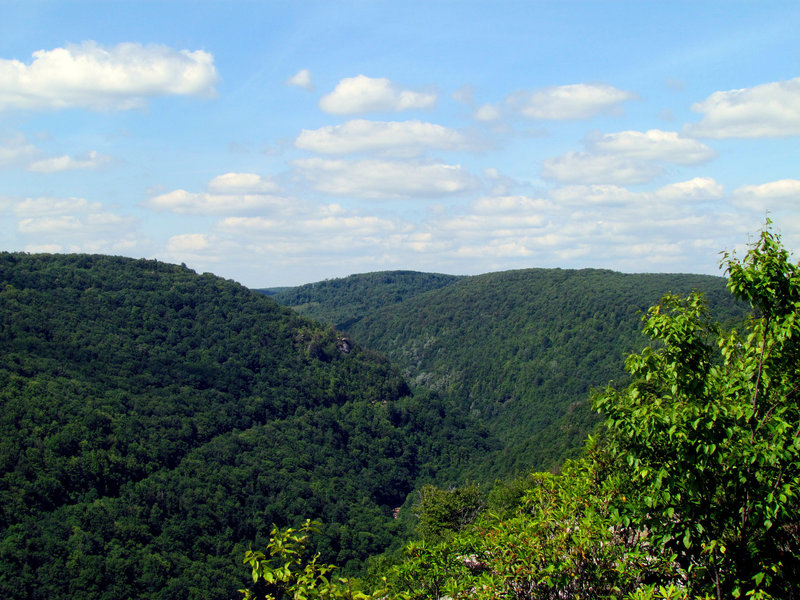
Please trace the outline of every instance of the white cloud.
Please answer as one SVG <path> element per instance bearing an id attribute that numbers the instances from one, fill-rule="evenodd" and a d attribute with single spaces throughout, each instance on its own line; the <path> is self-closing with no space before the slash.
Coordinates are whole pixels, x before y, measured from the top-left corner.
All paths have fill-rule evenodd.
<path id="1" fill-rule="evenodd" d="M 177 50 L 164 46 L 124 43 L 111 47 L 104 47 L 90 40 L 81 44 L 33 52 L 33 61 L 29 65 L 16 60 L 0 59 L 0 109 L 58 109 L 77 107 L 106 110 L 124 110 L 142 106 L 149 97 L 169 95 L 211 95 L 217 78 L 212 55 L 204 51 Z"/>
<path id="2" fill-rule="evenodd" d="M 36 218 L 23 218 L 18 223 L 18 230 L 23 233 L 63 233 L 78 230 L 84 227 L 82 220 L 75 216 L 71 215 L 62 215 L 60 216 L 44 216 Z"/>
<path id="3" fill-rule="evenodd" d="M 459 165 L 451 165 L 439 163 L 429 163 L 371 160 L 348 161 L 314 158 L 294 161 L 294 165 L 298 170 L 317 190 L 333 194 L 369 198 L 438 197 L 466 191 L 476 186 L 476 180 Z"/>
<path id="4" fill-rule="evenodd" d="M 287 203 L 286 199 L 276 196 L 261 194 L 224 194 L 194 193 L 180 189 L 150 198 L 146 203 L 149 208 L 159 211 L 165 210 L 179 214 L 224 214 L 244 212 L 273 207 L 282 207 Z"/>
<path id="5" fill-rule="evenodd" d="M 732 197 L 734 204 L 742 208 L 761 211 L 776 210 L 787 208 L 797 209 L 800 205 L 800 180 L 790 179 L 784 179 L 759 185 L 746 185 L 734 190 Z"/>
<path id="6" fill-rule="evenodd" d="M 106 165 L 112 161 L 111 157 L 102 155 L 94 150 L 81 157 L 77 158 L 66 155 L 42 158 L 40 149 L 27 141 L 23 133 L 16 133 L 6 137 L 0 144 L 0 167 L 18 166 L 23 167 L 32 172 L 51 173 L 69 170 L 84 169 L 94 169 Z"/>
<path id="7" fill-rule="evenodd" d="M 118 230 L 133 223 L 133 219 L 106 212 L 99 212 L 80 216 L 72 215 L 48 216 L 21 219 L 18 223 L 18 229 L 23 233 L 44 233 L 57 236 L 77 232 L 90 234 L 102 231 Z"/>
<path id="8" fill-rule="evenodd" d="M 435 93 L 413 91 L 401 89 L 385 78 L 372 78 L 362 75 L 351 78 L 345 78 L 340 81 L 332 92 L 320 99 L 319 106 L 323 111 L 333 114 L 353 114 L 369 112 L 398 111 L 410 109 L 430 108 L 435 104 L 437 97 Z"/>
<path id="9" fill-rule="evenodd" d="M 477 232 L 484 237 L 489 231 L 493 235 L 510 235 L 521 230 L 540 227 L 547 223 L 546 216 L 541 214 L 488 214 L 484 213 L 458 216 L 443 220 L 439 224 L 439 229 L 447 231 L 457 231 L 463 234 L 467 232 Z"/>
<path id="10" fill-rule="evenodd" d="M 455 101 L 459 103 L 468 105 L 472 105 L 474 101 L 474 87 L 466 83 L 450 95 Z"/>
<path id="11" fill-rule="evenodd" d="M 135 219 L 108 211 L 101 203 L 88 201 L 82 198 L 64 198 L 41 197 L 25 199 L 17 202 L 12 206 L 12 212 L 18 217 L 17 230 L 22 234 L 48 237 L 48 243 L 72 241 L 71 248 L 87 248 L 105 238 L 120 240 L 126 237 L 136 225 Z M 110 248 L 110 243 L 103 242 L 99 247 Z"/>
<path id="12" fill-rule="evenodd" d="M 710 177 L 698 177 L 690 180 L 666 185 L 652 192 L 634 192 L 618 185 L 574 185 L 558 188 L 549 192 L 553 201 L 559 205 L 569 207 L 581 207 L 589 209 L 615 209 L 617 215 L 625 214 L 618 211 L 627 207 L 638 212 L 642 208 L 646 211 L 654 212 L 663 207 L 667 212 L 684 203 L 709 202 L 724 198 L 723 186 Z"/>
<path id="13" fill-rule="evenodd" d="M 494 121 L 499 120 L 502 116 L 502 112 L 499 106 L 492 104 L 484 104 L 476 109 L 473 115 L 476 120 L 481 121 Z"/>
<path id="14" fill-rule="evenodd" d="M 307 69 L 302 69 L 286 81 L 287 85 L 299 87 L 308 91 L 313 91 L 315 87 L 312 79 L 311 72 Z"/>
<path id="15" fill-rule="evenodd" d="M 581 84 L 555 86 L 532 91 L 517 92 L 508 98 L 509 103 L 527 117 L 548 120 L 566 120 L 585 119 L 617 109 L 622 102 L 637 98 L 636 94 L 605 84 Z"/>
<path id="16" fill-rule="evenodd" d="M 699 141 L 680 136 L 677 132 L 662 131 L 657 129 L 653 129 L 645 132 L 629 131 L 600 135 L 589 139 L 589 147 L 594 151 L 645 160 L 659 160 L 684 165 L 698 164 L 713 159 L 717 155 L 711 148 Z"/>
<path id="17" fill-rule="evenodd" d="M 83 169 L 95 169 L 105 165 L 111 162 L 111 157 L 101 155 L 95 151 L 92 151 L 83 158 L 75 158 L 65 155 L 37 160 L 28 165 L 27 169 L 32 172 L 51 173 L 70 170 Z"/>
<path id="18" fill-rule="evenodd" d="M 698 177 L 690 180 L 666 185 L 655 192 L 655 196 L 660 199 L 670 201 L 688 200 L 697 201 L 710 201 L 722 199 L 724 195 L 723 186 L 710 177 Z"/>
<path id="19" fill-rule="evenodd" d="M 0 145 L 0 168 L 14 165 L 27 163 L 38 155 L 38 149 L 32 144 L 27 141 L 24 135 L 20 133 L 16 133 L 5 138 Z"/>
<path id="20" fill-rule="evenodd" d="M 263 209 L 283 209 L 291 203 L 288 199 L 268 193 L 279 189 L 273 181 L 251 173 L 235 173 L 231 172 L 216 177 L 209 182 L 206 192 L 191 192 L 181 189 L 154 196 L 147 200 L 144 205 L 154 210 L 161 211 L 165 210 L 179 214 L 225 214 L 247 212 Z"/>
<path id="21" fill-rule="evenodd" d="M 150 252 L 151 247 L 149 241 L 138 234 L 138 220 L 131 216 L 115 212 L 101 203 L 77 197 L 33 197 L 22 199 L 9 199 L 7 203 L 17 234 L 14 244 L 30 252 L 80 252 L 134 255 L 141 256 Z"/>
<path id="22" fill-rule="evenodd" d="M 192 234 L 181 234 L 170 237 L 167 242 L 167 250 L 171 253 L 192 253 L 207 249 L 211 244 L 209 235 L 196 233 Z"/>
<path id="23" fill-rule="evenodd" d="M 216 232 L 239 245 L 245 245 L 261 256 L 270 257 L 283 265 L 296 259 L 312 259 L 315 265 L 329 264 L 331 268 L 341 267 L 341 257 L 346 255 L 348 266 L 354 261 L 374 265 L 377 258 L 398 249 L 392 245 L 409 227 L 400 222 L 371 215 L 361 215 L 348 212 L 334 204 L 319 206 L 298 206 L 294 212 L 277 218 L 253 217 L 228 217 L 219 221 L 215 226 Z"/>
<path id="24" fill-rule="evenodd" d="M 32 253 L 59 253 L 64 251 L 63 245 L 55 244 L 29 244 L 25 246 L 25 252 Z"/>
<path id="25" fill-rule="evenodd" d="M 317 205 L 317 206 L 298 204 L 284 214 L 269 217 L 259 216 L 226 217 L 216 224 L 219 230 L 237 234 L 245 232 L 251 235 L 269 235 L 275 238 L 306 238 L 310 244 L 320 244 L 334 236 L 346 236 L 355 239 L 396 230 L 398 226 L 390 220 L 370 215 L 360 215 L 349 212 L 337 204 Z M 320 239 L 319 235 L 327 236 Z"/>
<path id="26" fill-rule="evenodd" d="M 580 152 L 570 152 L 562 156 L 545 160 L 540 173 L 543 178 L 563 183 L 610 184 L 634 184 L 647 182 L 664 172 L 661 168 L 650 163 L 621 156 Z"/>
<path id="27" fill-rule="evenodd" d="M 595 206 L 609 207 L 630 205 L 641 201 L 642 196 L 621 186 L 605 184 L 607 185 L 572 185 L 554 189 L 550 194 L 554 201 L 560 205 Z"/>
<path id="28" fill-rule="evenodd" d="M 693 136 L 721 139 L 726 138 L 770 138 L 800 135 L 800 77 L 789 80 L 769 83 L 749 88 L 715 92 L 705 100 L 692 105 L 692 110 L 704 114 L 702 119 L 699 123 L 686 126 L 686 130 Z"/>
<path id="29" fill-rule="evenodd" d="M 273 181 L 257 174 L 249 173 L 242 173 L 230 172 L 216 177 L 211 180 L 207 187 L 208 191 L 217 194 L 234 194 L 238 193 L 251 194 L 270 193 L 278 190 L 278 185 Z"/>
<path id="30" fill-rule="evenodd" d="M 251 234 L 257 233 L 257 234 L 269 232 L 280 232 L 284 231 L 285 221 L 277 219 L 260 216 L 254 217 L 227 217 L 221 220 L 216 224 L 219 228 L 233 232 L 240 233 L 245 232 Z"/>
<path id="31" fill-rule="evenodd" d="M 317 234 L 322 233 L 328 234 L 333 233 L 340 233 L 350 237 L 374 236 L 383 233 L 388 233 L 396 228 L 391 221 L 374 216 L 362 216 L 358 215 L 346 216 L 332 216 L 313 217 L 305 219 L 302 223 L 303 229 Z"/>
<path id="32" fill-rule="evenodd" d="M 716 154 L 712 149 L 699 141 L 684 137 L 675 132 L 653 129 L 645 132 L 627 131 L 607 134 L 595 133 L 589 135 L 586 141 L 588 152 L 569 152 L 562 156 L 545 160 L 540 173 L 543 178 L 569 184 L 610 185 L 628 185 L 648 182 L 665 172 L 660 163 L 673 163 L 681 165 L 695 165 L 714 158 Z"/>
<path id="33" fill-rule="evenodd" d="M 435 248 L 441 258 L 449 255 L 460 265 L 459 257 L 472 257 L 472 269 L 507 269 L 516 266 L 583 266 L 612 268 L 630 271 L 667 270 L 686 270 L 685 264 L 697 265 L 695 270 L 710 272 L 716 268 L 717 251 L 731 235 L 742 231 L 745 219 L 716 207 L 698 206 L 722 193 L 714 180 L 700 178 L 664 187 L 653 192 L 632 192 L 617 186 L 572 186 L 551 192 L 551 198 L 513 197 L 483 198 L 461 214 L 442 217 L 427 223 L 428 238 L 420 245 Z M 516 262 L 514 256 L 525 257 L 526 262 Z M 441 248 L 444 239 L 448 244 Z"/>
<path id="34" fill-rule="evenodd" d="M 17 216 L 26 217 L 40 217 L 76 213 L 98 212 L 102 210 L 102 204 L 98 202 L 90 202 L 83 198 L 38 197 L 39 198 L 27 198 L 21 201 L 15 203 L 12 209 Z"/>
<path id="35" fill-rule="evenodd" d="M 295 147 L 325 154 L 346 154 L 362 152 L 377 152 L 388 155 L 411 156 L 423 153 L 427 148 L 450 149 L 464 149 L 467 145 L 467 140 L 463 134 L 440 125 L 415 120 L 402 122 L 386 122 L 357 119 L 349 121 L 341 125 L 324 127 L 314 130 L 302 130 L 295 142 Z"/>
<path id="36" fill-rule="evenodd" d="M 469 205 L 446 205 L 419 221 L 352 211 L 336 204 L 298 203 L 285 211 L 268 215 L 230 216 L 215 223 L 213 234 L 190 234 L 173 242 L 176 260 L 191 255 L 239 257 L 259 256 L 275 269 L 290 273 L 293 264 L 308 265 L 320 278 L 388 268 L 410 268 L 448 272 L 482 272 L 534 266 L 603 267 L 629 271 L 687 271 L 716 272 L 718 250 L 729 244 L 728 240 L 745 235 L 753 225 L 739 213 L 726 209 L 723 187 L 713 179 L 700 177 L 663 186 L 653 191 L 633 192 L 618 185 L 584 185 L 561 187 L 541 196 L 509 195 L 482 196 Z M 342 161 L 321 161 L 327 163 L 353 165 Z M 180 247 L 186 250 L 178 257 Z M 315 275 L 306 275 L 309 282 Z"/>
<path id="37" fill-rule="evenodd" d="M 493 214 L 522 212 L 527 213 L 544 213 L 553 209 L 553 204 L 549 200 L 518 195 L 513 196 L 505 195 L 491 196 L 482 197 L 475 201 L 472 206 L 474 211 L 479 214 Z"/>

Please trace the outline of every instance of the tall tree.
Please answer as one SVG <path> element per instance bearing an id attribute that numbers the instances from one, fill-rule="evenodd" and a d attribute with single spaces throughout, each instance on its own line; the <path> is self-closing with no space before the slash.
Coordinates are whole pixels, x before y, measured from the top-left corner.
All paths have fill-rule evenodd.
<path id="1" fill-rule="evenodd" d="M 751 304 L 753 312 L 742 331 L 723 331 L 709 320 L 702 298 L 694 294 L 685 299 L 669 296 L 647 313 L 644 330 L 653 340 L 652 345 L 626 362 L 635 382 L 622 391 L 609 389 L 595 398 L 595 406 L 607 415 L 613 451 L 630 472 L 626 516 L 651 533 L 656 544 L 674 553 L 692 591 L 712 593 L 717 598 L 767 594 L 789 599 L 800 595 L 800 497 L 800 407 L 797 400 L 800 383 L 800 267 L 792 263 L 778 236 L 767 227 L 742 260 L 728 253 L 724 258 L 730 292 Z"/>

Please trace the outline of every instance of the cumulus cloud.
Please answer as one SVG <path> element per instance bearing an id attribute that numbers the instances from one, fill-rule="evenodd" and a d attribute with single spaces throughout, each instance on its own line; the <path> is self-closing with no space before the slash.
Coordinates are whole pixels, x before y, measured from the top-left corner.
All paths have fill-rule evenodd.
<path id="1" fill-rule="evenodd" d="M 191 234 L 181 234 L 170 237 L 167 242 L 167 250 L 171 253 L 192 253 L 207 249 L 211 244 L 211 236 L 205 234 L 193 233 Z"/>
<path id="2" fill-rule="evenodd" d="M 302 130 L 295 142 L 295 147 L 325 154 L 346 154 L 364 152 L 376 152 L 388 155 L 411 156 L 423 153 L 428 148 L 452 150 L 465 148 L 468 144 L 465 136 L 454 130 L 436 124 L 418 121 L 392 122 L 384 122 L 364 120 L 350 120 L 342 125 L 324 127 L 314 130 Z"/>
<path id="3" fill-rule="evenodd" d="M 412 197 L 433 197 L 444 196 L 466 191 L 476 186 L 476 180 L 459 165 L 397 161 L 367 160 L 353 161 L 331 160 L 314 158 L 298 160 L 293 163 L 300 173 L 318 190 L 331 194 L 378 199 Z"/>
<path id="4" fill-rule="evenodd" d="M 589 135 L 586 141 L 588 152 L 569 152 L 562 156 L 545 160 L 542 165 L 541 174 L 543 178 L 567 184 L 626 185 L 645 183 L 664 173 L 663 163 L 672 163 L 682 165 L 695 165 L 712 159 L 717 155 L 711 148 L 699 141 L 682 136 L 676 132 L 653 129 L 645 132 L 627 131 L 607 134 L 595 133 Z"/>
<path id="5" fill-rule="evenodd" d="M 481 197 L 473 203 L 473 209 L 478 213 L 482 214 L 493 213 L 491 214 L 520 212 L 533 213 L 543 213 L 553 209 L 553 204 L 549 200 L 520 195 L 497 195 L 491 196 Z"/>
<path id="6" fill-rule="evenodd" d="M 149 97 L 171 95 L 212 95 L 217 78 L 212 55 L 204 51 L 177 50 L 164 46 L 124 43 L 111 47 L 105 47 L 91 40 L 81 44 L 34 52 L 32 63 L 26 64 L 17 60 L 0 59 L 0 110 L 17 109 L 59 109 L 77 107 L 104 110 L 125 110 L 142 106 Z"/>
<path id="7" fill-rule="evenodd" d="M 302 69 L 286 81 L 287 85 L 299 87 L 308 91 L 313 91 L 315 88 L 314 84 L 312 80 L 311 73 L 308 69 Z"/>
<path id="8" fill-rule="evenodd" d="M 62 171 L 82 169 L 95 169 L 103 166 L 111 162 L 111 157 L 101 155 L 95 151 L 91 151 L 84 158 L 75 158 L 65 155 L 37 160 L 28 165 L 27 169 L 32 172 L 49 173 L 53 173 Z"/>
<path id="9" fill-rule="evenodd" d="M 283 264 L 299 257 L 313 257 L 315 264 L 323 264 L 341 260 L 341 256 L 348 256 L 348 264 L 363 259 L 367 263 L 374 261 L 376 256 L 391 251 L 392 240 L 408 231 L 408 225 L 401 222 L 372 215 L 363 215 L 348 211 L 336 204 L 312 206 L 298 203 L 290 213 L 273 217 L 253 216 L 226 217 L 215 224 L 215 230 L 221 235 L 245 245 L 261 255 L 275 257 Z"/>
<path id="10" fill-rule="evenodd" d="M 272 180 L 256 174 L 250 173 L 244 173 L 231 172 L 217 176 L 210 181 L 207 187 L 209 192 L 220 194 L 230 194 L 241 193 L 248 194 L 271 193 L 278 190 L 278 185 Z"/>
<path id="11" fill-rule="evenodd" d="M 554 202 L 561 206 L 565 206 L 603 209 L 632 207 L 638 211 L 640 207 L 647 211 L 652 211 L 661 206 L 670 210 L 680 204 L 686 203 L 715 201 L 724 198 L 724 187 L 711 177 L 698 177 L 690 180 L 669 184 L 650 192 L 635 192 L 619 185 L 569 185 L 551 191 L 550 195 Z"/>
<path id="12" fill-rule="evenodd" d="M 585 119 L 617 109 L 623 102 L 637 98 L 636 94 L 603 83 L 589 84 L 582 83 L 560 86 L 554 86 L 532 91 L 518 92 L 509 97 L 508 102 L 526 117 L 547 120 L 568 120 Z"/>
<path id="13" fill-rule="evenodd" d="M 269 193 L 277 190 L 278 186 L 273 182 L 256 174 L 246 173 L 226 173 L 211 180 L 207 187 L 208 192 L 191 192 L 181 189 L 154 196 L 147 200 L 145 205 L 154 210 L 161 211 L 168 211 L 179 214 L 225 214 L 247 212 L 266 208 L 279 209 L 289 204 L 289 200 Z"/>
<path id="14" fill-rule="evenodd" d="M 541 176 L 546 179 L 566 183 L 607 184 L 634 184 L 648 182 L 663 172 L 662 168 L 654 164 L 617 155 L 597 154 L 582 152 L 570 152 L 560 157 L 545 160 L 542 165 Z"/>
<path id="15" fill-rule="evenodd" d="M 538 196 L 504 194 L 483 196 L 466 206 L 460 203 L 442 207 L 418 222 L 354 211 L 335 204 L 296 203 L 282 212 L 254 215 L 232 215 L 218 221 L 211 234 L 188 234 L 171 241 L 177 260 L 184 256 L 267 256 L 272 269 L 285 269 L 289 278 L 292 264 L 305 264 L 321 277 L 388 268 L 410 268 L 451 272 L 481 272 L 531 266 L 599 266 L 630 271 L 666 271 L 684 269 L 687 264 L 695 265 L 694 271 L 716 272 L 718 251 L 733 236 L 742 237 L 752 225 L 740 214 L 725 209 L 725 195 L 721 185 L 713 179 L 700 177 L 637 193 L 617 185 L 575 185 L 558 188 Z"/>
<path id="16" fill-rule="evenodd" d="M 662 187 L 655 192 L 655 196 L 659 199 L 670 201 L 710 201 L 722 199 L 724 195 L 723 186 L 712 178 L 708 177 L 698 177 L 687 181 L 670 184 Z"/>
<path id="17" fill-rule="evenodd" d="M 541 214 L 494 214 L 480 213 L 459 216 L 444 220 L 439 223 L 440 229 L 447 231 L 457 231 L 463 234 L 467 232 L 478 232 L 484 237 L 488 231 L 494 235 L 509 235 L 520 230 L 542 227 L 547 221 L 546 216 Z"/>
<path id="18" fill-rule="evenodd" d="M 715 152 L 705 144 L 696 140 L 682 136 L 678 133 L 653 129 L 645 132 L 633 131 L 624 131 L 616 133 L 597 135 L 589 139 L 589 146 L 593 151 L 614 154 L 644 160 L 656 160 L 685 165 L 697 164 L 708 161 L 716 156 Z"/>
<path id="19" fill-rule="evenodd" d="M 16 231 L 29 240 L 24 245 L 28 251 L 50 249 L 50 251 L 93 252 L 113 253 L 141 245 L 135 236 L 137 221 L 132 217 L 115 213 L 109 210 L 99 202 L 91 202 L 82 198 L 36 197 L 12 202 L 11 211 L 16 218 Z"/>
<path id="20" fill-rule="evenodd" d="M 680 265 L 694 264 L 699 271 L 714 272 L 718 248 L 725 246 L 722 241 L 747 230 L 746 219 L 725 210 L 719 202 L 723 195 L 722 187 L 711 178 L 698 178 L 668 185 L 651 192 L 634 192 L 614 185 L 570 186 L 549 192 L 547 197 L 507 196 L 481 198 L 459 214 L 439 216 L 426 224 L 428 236 L 419 246 L 432 248 L 460 263 L 459 257 L 469 256 L 474 259 L 473 268 L 510 268 L 514 265 L 599 266 L 630 271 L 677 270 Z M 528 263 L 515 262 L 514 256 L 527 257 Z"/>
<path id="21" fill-rule="evenodd" d="M 613 207 L 630 205 L 642 201 L 642 194 L 633 192 L 624 187 L 610 184 L 598 184 L 594 185 L 568 185 L 551 191 L 550 195 L 555 202 L 560 205 Z"/>
<path id="22" fill-rule="evenodd" d="M 693 105 L 691 109 L 704 115 L 698 124 L 687 125 L 686 129 L 690 134 L 699 137 L 722 139 L 727 138 L 770 138 L 800 135 L 800 77 L 789 80 L 769 83 L 749 88 L 715 92 L 706 99 Z"/>
<path id="23" fill-rule="evenodd" d="M 431 108 L 435 103 L 437 98 L 435 93 L 423 92 L 401 89 L 386 78 L 371 78 L 363 75 L 359 75 L 355 77 L 342 79 L 337 85 L 332 92 L 322 97 L 319 103 L 320 108 L 327 113 L 344 115 L 371 112 L 399 111 L 411 109 Z"/>
<path id="24" fill-rule="evenodd" d="M 32 172 L 47 173 L 80 169 L 96 169 L 112 162 L 111 157 L 102 155 L 95 151 L 91 151 L 81 157 L 73 157 L 66 155 L 43 158 L 41 150 L 27 140 L 23 133 L 15 133 L 0 141 L 0 168 L 7 167 L 22 167 Z"/>
<path id="25" fill-rule="evenodd" d="M 786 208 L 797 208 L 800 195 L 800 180 L 792 179 L 784 179 L 759 185 L 747 185 L 737 188 L 732 195 L 733 202 L 739 207 L 761 211 L 776 210 Z"/>
<path id="26" fill-rule="evenodd" d="M 224 194 L 194 193 L 180 189 L 150 198 L 146 203 L 149 208 L 159 211 L 165 210 L 179 214 L 220 214 L 246 212 L 284 204 L 286 199 L 278 197 L 260 194 Z"/>

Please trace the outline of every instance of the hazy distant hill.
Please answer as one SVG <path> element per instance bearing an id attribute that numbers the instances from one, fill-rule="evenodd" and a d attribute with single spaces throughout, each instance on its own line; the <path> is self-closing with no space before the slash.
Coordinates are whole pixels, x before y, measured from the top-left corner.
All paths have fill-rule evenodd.
<path id="1" fill-rule="evenodd" d="M 295 524 L 308 516 L 326 522 L 318 544 L 326 559 L 344 566 L 379 552 L 395 541 L 402 525 L 391 516 L 418 480 L 430 480 L 444 465 L 456 477 L 470 451 L 486 453 L 487 437 L 434 395 L 412 397 L 401 375 L 384 358 L 236 283 L 161 262 L 83 255 L 34 255 L 1 253 L 0 260 L 0 593 L 4 598 L 233 598 L 248 573 L 240 562 L 248 544 L 263 547 L 272 524 Z"/>
<path id="2" fill-rule="evenodd" d="M 487 472 L 502 474 L 533 468 L 549 468 L 580 446 L 597 417 L 589 412 L 589 390 L 626 377 L 623 368 L 625 355 L 646 345 L 640 333 L 640 314 L 669 291 L 682 294 L 695 290 L 704 291 L 716 312 L 733 317 L 742 313 L 726 290 L 723 277 L 677 274 L 625 274 L 604 270 L 527 269 L 456 279 L 438 279 L 446 285 L 396 298 L 387 293 L 385 281 L 391 281 L 395 273 L 374 273 L 337 280 L 347 285 L 316 284 L 278 293 L 276 300 L 292 305 L 304 298 L 300 291 L 313 290 L 315 316 L 337 324 L 364 345 L 384 353 L 401 368 L 412 383 L 449 394 L 484 422 L 505 442 L 505 449 L 493 457 Z M 425 274 L 416 274 L 417 281 L 425 281 Z M 382 306 L 382 298 L 392 299 Z M 305 311 L 305 303 L 296 308 Z"/>

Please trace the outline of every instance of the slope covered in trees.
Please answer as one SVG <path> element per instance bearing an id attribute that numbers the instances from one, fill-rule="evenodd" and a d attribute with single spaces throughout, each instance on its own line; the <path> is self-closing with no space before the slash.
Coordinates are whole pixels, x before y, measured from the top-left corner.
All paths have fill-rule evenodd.
<path id="1" fill-rule="evenodd" d="M 387 271 L 348 276 L 289 288 L 257 290 L 273 297 L 277 302 L 294 308 L 298 313 L 331 324 L 339 330 L 347 330 L 360 320 L 381 308 L 386 309 L 428 291 L 443 288 L 463 278 L 458 276 L 410 271 Z"/>
<path id="2" fill-rule="evenodd" d="M 245 555 L 257 588 L 244 594 L 249 599 L 273 598 L 285 589 L 293 598 L 494 600 L 501 598 L 540 600 L 614 598 L 625 600 L 790 600 L 800 597 L 800 336 L 800 269 L 768 227 L 743 258 L 725 255 L 729 292 L 750 307 L 749 317 L 735 326 L 713 319 L 701 294 L 667 295 L 642 318 L 650 345 L 626 358 L 631 381 L 627 386 L 611 386 L 593 395 L 593 407 L 605 415 L 605 422 L 578 460 L 568 461 L 558 473 L 530 473 L 513 484 L 500 486 L 491 493 L 487 510 L 477 514 L 471 485 L 458 490 L 428 489 L 422 501 L 421 538 L 405 546 L 403 559 L 385 570 L 384 577 L 361 593 L 348 581 L 340 583 L 330 575 L 333 566 L 302 560 L 307 530 L 274 531 L 267 556 L 258 552 Z"/>
<path id="3" fill-rule="evenodd" d="M 434 394 L 412 396 L 403 378 L 386 360 L 331 329 L 308 320 L 235 283 L 160 262 L 85 255 L 54 256 L 1 253 L 0 268 L 0 593 L 5 598 L 230 598 L 244 582 L 240 558 L 249 544 L 263 544 L 273 523 L 283 527 L 309 515 L 325 522 L 317 543 L 326 560 L 355 565 L 397 541 L 403 524 L 391 517 L 417 481 L 430 481 L 449 464 L 456 474 L 469 450 L 485 451 L 489 439 Z"/>
<path id="4" fill-rule="evenodd" d="M 390 272 L 346 278 L 344 288 L 329 284 L 286 290 L 274 298 L 291 305 L 306 298 L 298 290 L 314 290 L 315 315 L 330 322 L 338 321 L 359 343 L 382 352 L 401 368 L 411 383 L 445 393 L 491 428 L 507 444 L 483 466 L 484 478 L 536 468 L 549 468 L 580 449 L 587 433 L 597 420 L 590 412 L 587 397 L 591 389 L 626 377 L 621 359 L 644 343 L 637 316 L 669 291 L 682 294 L 697 290 L 705 293 L 713 310 L 724 319 L 741 318 L 744 309 L 725 289 L 725 280 L 720 277 L 672 274 L 625 274 L 603 270 L 527 269 L 449 280 L 449 284 L 382 305 L 380 299 L 388 297 L 381 282 L 393 276 Z M 358 288 L 358 295 L 346 292 Z"/>

